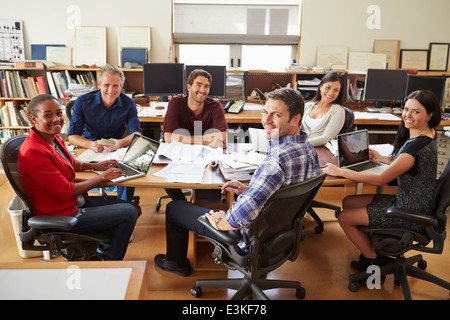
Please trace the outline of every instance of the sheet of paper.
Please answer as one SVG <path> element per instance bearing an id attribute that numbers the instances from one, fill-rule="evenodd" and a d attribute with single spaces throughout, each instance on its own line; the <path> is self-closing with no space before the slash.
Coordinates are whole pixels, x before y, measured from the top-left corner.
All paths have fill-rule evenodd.
<path id="1" fill-rule="evenodd" d="M 218 160 L 219 155 L 223 153 L 223 148 L 211 148 L 207 146 L 199 145 L 194 145 L 184 144 L 177 141 L 172 141 L 170 144 L 166 143 L 162 143 L 159 147 L 154 160 L 154 163 L 159 164 L 166 164 L 172 162 L 190 164 L 188 163 L 199 164 L 206 164 L 213 160 Z"/>
<path id="2" fill-rule="evenodd" d="M 381 154 L 385 156 L 390 156 L 393 150 L 393 145 L 389 144 L 377 144 L 373 145 L 369 145 L 369 148 L 377 151 Z"/>
<path id="3" fill-rule="evenodd" d="M 381 120 L 392 121 L 396 121 L 401 120 L 401 118 L 397 116 L 390 113 L 375 113 L 377 119 Z"/>
<path id="4" fill-rule="evenodd" d="M 204 164 L 182 164 L 170 163 L 165 167 L 152 175 L 165 178 L 167 182 L 190 183 L 201 183 L 203 176 L 205 168 Z"/>
<path id="5" fill-rule="evenodd" d="M 127 149 L 128 148 L 121 148 L 113 152 L 108 152 L 104 151 L 100 152 L 93 152 L 95 151 L 89 149 L 84 151 L 84 152 L 77 157 L 77 160 L 83 161 L 84 162 L 97 161 L 99 162 L 107 160 L 122 160 Z"/>

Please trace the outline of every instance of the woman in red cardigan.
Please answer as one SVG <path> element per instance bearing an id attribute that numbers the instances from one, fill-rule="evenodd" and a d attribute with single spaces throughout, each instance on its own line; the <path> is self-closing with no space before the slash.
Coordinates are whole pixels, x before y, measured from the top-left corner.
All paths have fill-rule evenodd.
<path id="1" fill-rule="evenodd" d="M 131 203 L 112 197 L 87 197 L 87 191 L 100 185 L 106 181 L 123 175 L 115 160 L 110 160 L 97 163 L 88 163 L 75 160 L 66 148 L 64 143 L 58 135 L 61 131 L 64 123 L 64 116 L 60 105 L 54 97 L 45 93 L 32 99 L 28 107 L 29 117 L 33 125 L 19 152 L 18 165 L 21 181 L 33 206 L 34 215 L 63 215 L 76 217 L 79 221 L 73 233 L 86 234 L 109 230 L 113 230 L 113 236 L 108 253 L 99 256 L 105 260 L 122 260 L 124 256 L 137 219 L 137 210 Z M 89 170 L 89 168 L 105 172 L 88 180 L 78 181 L 75 176 L 75 171 Z"/>

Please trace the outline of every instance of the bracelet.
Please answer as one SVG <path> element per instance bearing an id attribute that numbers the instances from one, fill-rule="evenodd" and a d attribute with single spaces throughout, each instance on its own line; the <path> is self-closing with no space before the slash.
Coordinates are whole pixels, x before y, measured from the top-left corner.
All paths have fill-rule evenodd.
<path id="1" fill-rule="evenodd" d="M 219 228 L 218 223 L 225 217 L 223 216 L 219 217 L 217 220 L 216 218 L 215 225 L 216 229 L 220 231 L 223 231 Z"/>

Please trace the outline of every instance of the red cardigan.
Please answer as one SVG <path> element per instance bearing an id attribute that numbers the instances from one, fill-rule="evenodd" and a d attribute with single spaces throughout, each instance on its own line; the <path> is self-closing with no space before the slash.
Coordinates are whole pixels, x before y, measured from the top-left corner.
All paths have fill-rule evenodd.
<path id="1" fill-rule="evenodd" d="M 21 181 L 33 206 L 34 215 L 57 215 L 70 216 L 79 210 L 75 206 L 77 203 L 77 197 L 73 197 L 75 172 L 74 170 L 75 160 L 66 148 L 64 142 L 57 136 L 55 136 L 55 141 L 70 157 L 70 163 L 42 138 L 32 128 L 28 136 L 23 143 L 19 151 L 18 165 Z"/>

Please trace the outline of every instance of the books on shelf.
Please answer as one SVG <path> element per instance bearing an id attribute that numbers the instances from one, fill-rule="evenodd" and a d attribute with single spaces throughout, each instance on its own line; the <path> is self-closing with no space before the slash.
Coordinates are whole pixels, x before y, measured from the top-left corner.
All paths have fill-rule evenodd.
<path id="1" fill-rule="evenodd" d="M 75 71 L 72 75 L 66 70 L 57 71 L 45 69 L 40 72 L 27 72 L 27 70 L 0 70 L 0 97 L 12 99 L 16 98 L 21 99 L 30 99 L 40 94 L 49 93 L 58 99 L 66 99 L 71 96 L 76 97 L 80 95 L 97 89 L 96 80 L 95 75 L 90 71 Z"/>
<path id="2" fill-rule="evenodd" d="M 33 98 L 33 97 L 43 93 L 47 93 L 45 84 L 45 80 L 43 76 L 29 76 L 25 74 L 20 74 L 19 70 L 0 70 L 0 89 L 1 97 L 8 98 Z"/>
<path id="3" fill-rule="evenodd" d="M 26 104 L 18 104 L 14 105 L 12 101 L 7 101 L 4 106 L 1 107 L 0 118 L 0 127 L 25 127 L 30 126 L 28 119 L 25 112 L 26 108 Z"/>

